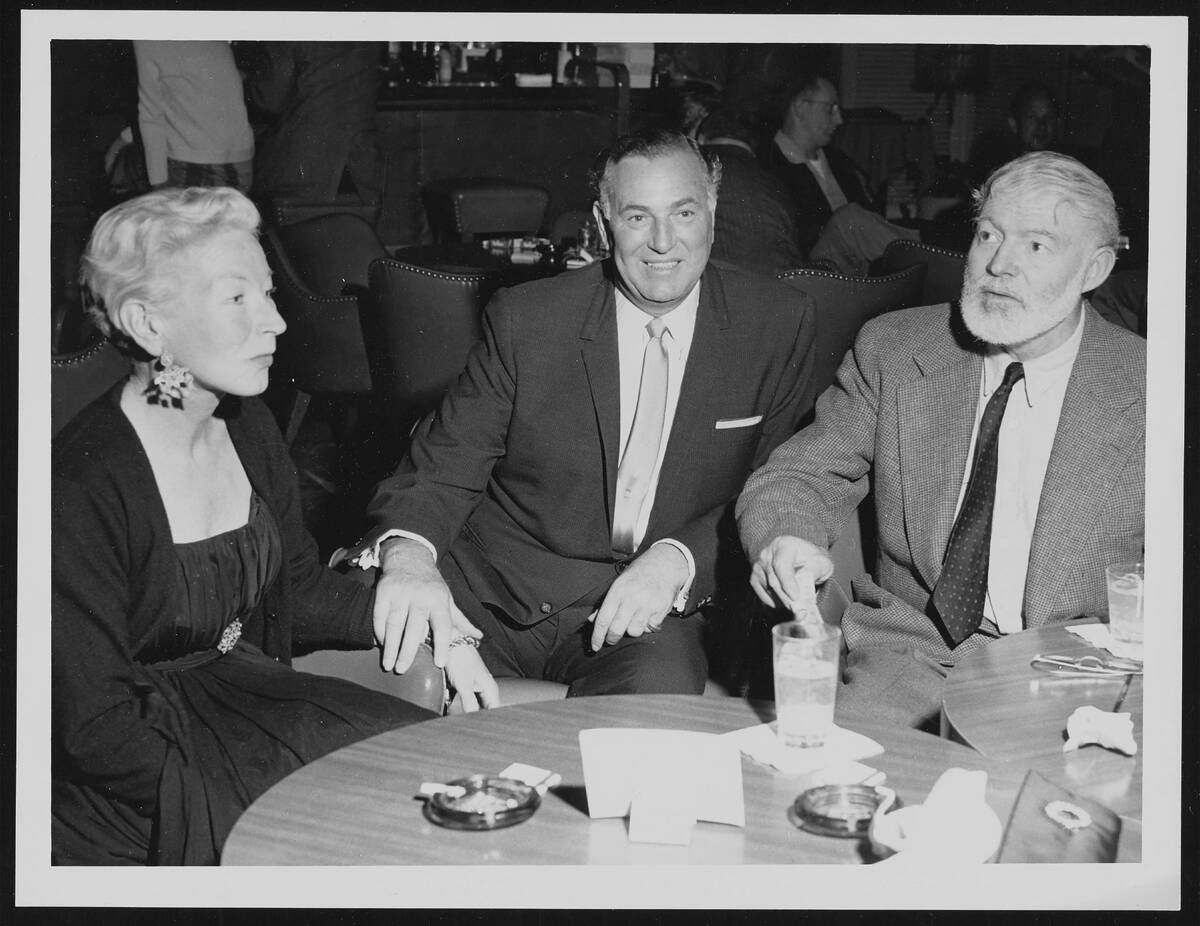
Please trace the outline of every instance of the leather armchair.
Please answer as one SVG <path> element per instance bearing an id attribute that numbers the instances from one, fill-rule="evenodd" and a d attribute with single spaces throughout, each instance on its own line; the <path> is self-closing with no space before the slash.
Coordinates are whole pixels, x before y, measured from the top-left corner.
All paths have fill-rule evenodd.
<path id="1" fill-rule="evenodd" d="M 848 276 L 830 271 L 806 268 L 783 271 L 777 277 L 814 300 L 817 314 L 817 326 L 813 378 L 814 397 L 820 395 L 834 380 L 837 369 L 863 324 L 870 319 L 885 312 L 922 304 L 924 270 L 923 266 L 913 266 L 904 270 L 878 277 Z"/>
<path id="2" fill-rule="evenodd" d="M 375 311 L 371 321 L 370 337 L 372 373 L 387 417 L 403 434 L 424 415 L 435 408 L 464 367 L 470 348 L 482 335 L 482 309 L 500 282 L 498 272 L 445 273 L 391 259 L 374 260 L 368 270 L 370 290 Z"/>
<path id="3" fill-rule="evenodd" d="M 549 196 L 547 189 L 533 184 L 493 177 L 469 177 L 431 182 L 421 192 L 434 242 L 441 244 L 468 243 L 482 237 L 506 235 L 534 235 L 542 228 Z"/>
<path id="4" fill-rule="evenodd" d="M 957 301 L 960 296 L 965 265 L 965 254 L 945 248 L 907 239 L 898 239 L 888 244 L 880 260 L 880 269 L 883 274 L 892 274 L 916 265 L 921 265 L 925 267 L 921 304 L 930 305 Z"/>
<path id="5" fill-rule="evenodd" d="M 130 363 L 107 338 L 100 338 L 75 351 L 51 356 L 51 420 L 52 436 L 58 433 L 64 425 L 87 405 L 130 373 Z"/>
<path id="6" fill-rule="evenodd" d="M 370 311 L 366 272 L 371 261 L 387 254 L 373 229 L 361 218 L 347 214 L 329 214 L 266 230 L 262 243 L 274 276 L 277 307 L 289 326 L 278 342 L 274 377 L 288 381 L 296 392 L 284 427 L 286 443 L 292 444 L 314 394 L 354 403 L 372 392 L 372 379 L 363 333 L 363 316 Z"/>

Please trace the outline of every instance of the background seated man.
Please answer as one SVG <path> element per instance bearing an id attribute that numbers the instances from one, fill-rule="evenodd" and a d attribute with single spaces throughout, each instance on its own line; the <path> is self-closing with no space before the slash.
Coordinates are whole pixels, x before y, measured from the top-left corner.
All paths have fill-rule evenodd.
<path id="1" fill-rule="evenodd" d="M 716 109 L 699 124 L 698 137 L 705 152 L 719 158 L 721 165 L 721 181 L 715 218 L 715 232 L 711 259 L 771 274 L 801 266 L 807 260 L 800 248 L 795 215 L 788 193 L 778 177 L 765 169 L 758 161 L 753 149 L 754 131 L 744 114 L 726 109 Z"/>
<path id="2" fill-rule="evenodd" d="M 870 487 L 875 498 L 879 552 L 876 575 L 851 577 L 854 600 L 841 621 L 847 650 L 841 699 L 881 717 L 916 726 L 936 724 L 945 674 L 959 657 L 997 636 L 1050 622 L 1106 614 L 1105 566 L 1142 558 L 1144 531 L 1145 341 L 1101 318 L 1081 296 L 1104 280 L 1112 268 L 1119 225 L 1111 191 L 1095 173 L 1067 155 L 1034 151 L 998 169 L 978 193 L 979 212 L 959 303 L 890 312 L 865 325 L 834 383 L 819 399 L 814 423 L 783 444 L 748 481 L 737 509 L 740 534 L 753 565 L 752 584 L 762 601 L 789 603 L 798 592 L 796 571 L 806 568 L 820 583 L 833 573 L 827 550 Z"/>
<path id="3" fill-rule="evenodd" d="M 360 565 L 381 559 L 376 611 L 407 622 L 403 645 L 383 655 L 404 670 L 430 625 L 444 629 L 461 610 L 484 633 L 479 654 L 496 677 L 544 678 L 569 685 L 568 695 L 640 692 L 700 693 L 707 673 L 699 608 L 723 590 L 722 569 L 745 562 L 730 529 L 732 506 L 748 474 L 791 434 L 810 405 L 812 304 L 773 279 L 709 264 L 720 172 L 692 139 L 675 132 L 655 131 L 622 139 L 601 157 L 593 177 L 597 219 L 611 240 L 611 260 L 497 293 L 485 312 L 483 341 L 473 350 L 463 375 L 415 441 L 396 473 L 379 485 L 369 511 L 377 527 L 364 541 Z"/>
<path id="4" fill-rule="evenodd" d="M 811 75 L 798 78 L 788 89 L 781 125 L 764 157 L 765 165 L 783 181 L 793 200 L 801 250 L 808 254 L 810 262 L 826 262 L 842 273 L 866 276 L 871 261 L 881 256 L 886 245 L 897 238 L 919 238 L 918 231 L 889 223 L 877 212 L 863 181 L 863 174 L 848 156 L 830 144 L 836 131 L 843 122 L 837 87 L 824 77 Z"/>

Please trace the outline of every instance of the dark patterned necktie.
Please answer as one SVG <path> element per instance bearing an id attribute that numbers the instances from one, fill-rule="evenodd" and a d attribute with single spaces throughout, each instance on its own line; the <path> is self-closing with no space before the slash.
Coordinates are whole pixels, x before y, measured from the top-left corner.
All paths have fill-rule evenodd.
<path id="1" fill-rule="evenodd" d="M 942 571 L 931 600 L 954 646 L 958 644 L 980 627 L 987 590 L 992 520 L 996 485 L 999 431 L 1011 390 L 1024 376 L 1023 365 L 1014 361 L 1006 369 L 1003 381 L 989 400 L 981 418 L 970 480 L 949 540 Z"/>

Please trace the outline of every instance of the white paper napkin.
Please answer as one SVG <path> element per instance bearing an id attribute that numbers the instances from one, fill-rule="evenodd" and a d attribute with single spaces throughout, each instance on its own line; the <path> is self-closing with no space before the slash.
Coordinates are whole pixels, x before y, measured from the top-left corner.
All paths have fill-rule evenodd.
<path id="1" fill-rule="evenodd" d="M 1093 743 L 1133 756 L 1137 751 L 1137 744 L 1133 736 L 1133 724 L 1130 712 L 1116 713 L 1103 711 L 1091 705 L 1085 705 L 1076 709 L 1067 720 L 1068 739 L 1063 746 L 1064 753 Z"/>
<path id="2" fill-rule="evenodd" d="M 923 804 L 904 807 L 873 819 L 870 830 L 870 840 L 876 855 L 894 864 L 913 863 L 924 866 L 932 862 L 958 865 L 982 863 L 991 858 L 999 847 L 1003 831 L 1001 822 L 985 800 L 987 775 L 985 771 L 950 768 L 939 777 Z"/>
<path id="3" fill-rule="evenodd" d="M 821 747 L 802 748 L 786 747 L 779 741 L 773 724 L 760 724 L 723 734 L 721 738 L 733 741 L 742 753 L 757 761 L 774 767 L 787 774 L 802 774 L 833 765 L 858 760 L 883 753 L 883 747 L 870 738 L 835 725 Z"/>
<path id="4" fill-rule="evenodd" d="M 1143 644 L 1129 643 L 1117 640 L 1112 635 L 1107 624 L 1081 624 L 1066 626 L 1068 631 L 1092 645 L 1106 650 L 1116 657 L 1143 660 Z"/>

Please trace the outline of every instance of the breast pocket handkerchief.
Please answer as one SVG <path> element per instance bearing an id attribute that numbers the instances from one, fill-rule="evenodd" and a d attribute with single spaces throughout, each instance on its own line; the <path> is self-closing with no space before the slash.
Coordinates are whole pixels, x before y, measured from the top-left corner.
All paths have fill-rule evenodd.
<path id="1" fill-rule="evenodd" d="M 746 428 L 754 426 L 761 422 L 763 417 L 761 414 L 756 416 L 734 419 L 720 419 L 715 422 L 715 430 Z"/>

